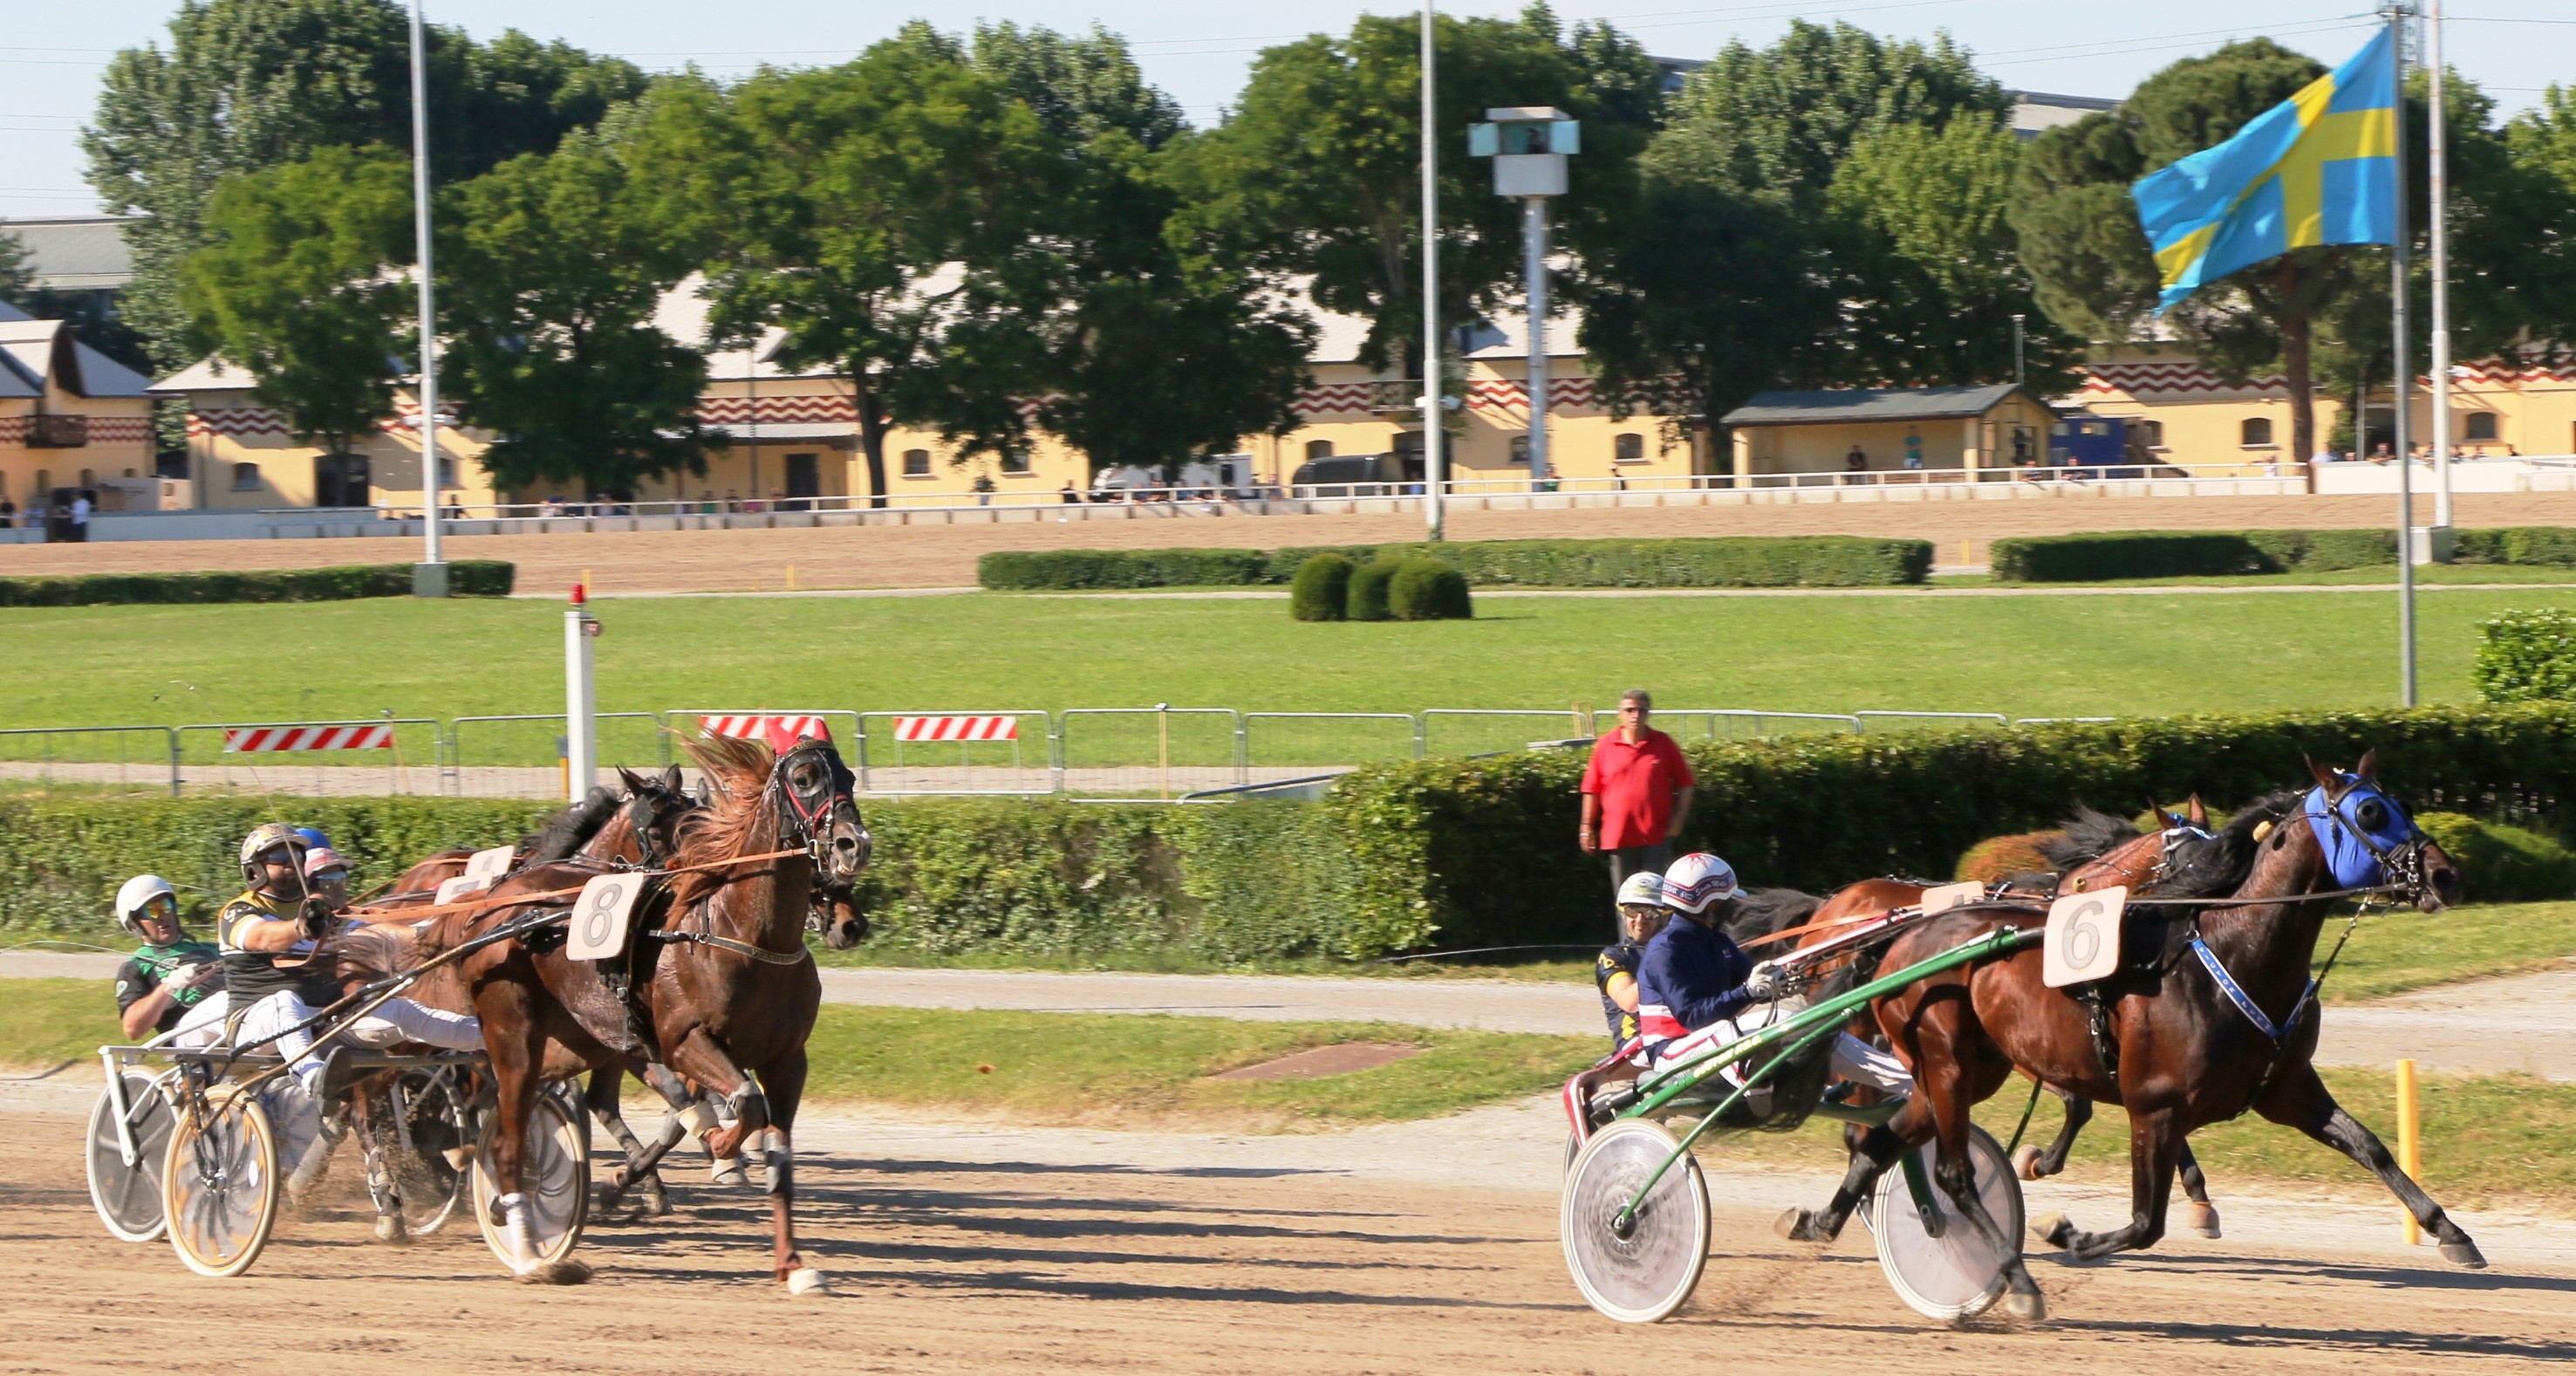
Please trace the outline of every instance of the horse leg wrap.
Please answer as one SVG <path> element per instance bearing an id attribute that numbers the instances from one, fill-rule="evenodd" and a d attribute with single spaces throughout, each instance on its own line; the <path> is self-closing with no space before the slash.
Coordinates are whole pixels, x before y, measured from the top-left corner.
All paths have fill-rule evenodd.
<path id="1" fill-rule="evenodd" d="M 696 1102 L 696 1097 L 677 1073 L 658 1063 L 647 1063 L 639 1077 L 674 1110 L 680 1110 Z"/>
<path id="2" fill-rule="evenodd" d="M 767 1177 L 766 1188 L 771 1195 L 786 1195 L 792 1190 L 792 1150 L 783 1134 L 773 1129 L 767 1133 L 763 1153 Z"/>
<path id="3" fill-rule="evenodd" d="M 505 1233 L 512 1255 L 508 1261 L 514 1272 L 525 1275 L 537 1265 L 537 1249 L 529 1219 L 526 1196 L 521 1192 L 498 1196 L 493 1203 L 502 1213 Z"/>

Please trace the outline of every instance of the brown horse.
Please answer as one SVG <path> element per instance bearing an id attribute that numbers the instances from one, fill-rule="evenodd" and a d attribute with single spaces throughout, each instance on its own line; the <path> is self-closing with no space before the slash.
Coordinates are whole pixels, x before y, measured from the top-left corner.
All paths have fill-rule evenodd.
<path id="1" fill-rule="evenodd" d="M 756 743 L 720 738 L 687 746 L 721 794 L 712 805 L 681 818 L 670 884 L 658 894 L 629 945 L 633 1012 L 595 962 L 569 960 L 559 939 L 522 938 L 482 948 L 460 962 L 484 1031 L 499 1098 L 498 1126 L 486 1145 L 505 1223 L 515 1237 L 527 1237 L 523 1188 L 526 1135 L 540 1082 L 612 1064 L 638 1073 L 657 1060 L 725 1097 L 735 1124 L 710 1135 L 709 1150 L 723 1157 L 753 1139 L 763 1144 L 772 1203 L 775 1277 L 794 1295 L 820 1290 L 823 1281 L 796 1250 L 792 1221 L 792 1125 L 806 1076 L 805 1046 L 819 1003 L 819 980 L 801 937 L 818 868 L 840 882 L 854 881 L 867 860 L 868 838 L 849 793 L 852 776 L 828 742 L 807 739 L 780 757 Z M 442 950 L 540 907 L 529 901 L 436 919 L 422 946 Z M 594 873 L 578 865 L 551 865 L 521 871 L 498 885 L 486 901 L 577 888 Z M 547 1281 L 578 1280 L 586 1269 L 521 1262 L 521 1275 Z"/>
<path id="2" fill-rule="evenodd" d="M 2375 780 L 2375 755 L 2365 755 L 2351 776 L 2313 766 L 2314 792 L 2289 791 L 2251 804 L 2159 894 L 2127 915 L 2127 944 L 2137 953 L 2100 987 L 2115 1053 L 2105 1062 L 2078 999 L 2044 984 L 2040 944 L 1922 979 L 1877 1001 L 1876 1019 L 1916 1077 L 1917 1093 L 1895 1118 L 1866 1136 L 1842 1185 L 1822 1211 L 1789 1210 L 1778 1229 L 1795 1240 L 1830 1240 L 1900 1152 L 1928 1140 L 1936 1142 L 1935 1181 L 2004 1260 L 2005 1311 L 2035 1321 L 2046 1309 L 2018 1251 L 1980 1204 L 1966 1154 L 1970 1111 L 2018 1069 L 2053 1087 L 2126 1107 L 2132 1127 L 2133 1220 L 2109 1234 L 2079 1233 L 2062 1217 L 2039 1221 L 2033 1230 L 2083 1260 L 2160 1240 L 2176 1161 L 2188 1132 L 2251 1109 L 2345 1153 L 2380 1177 L 2458 1265 L 2483 1266 L 2476 1245 L 2396 1164 L 2379 1139 L 2338 1105 L 2310 1065 L 2318 1029 L 2309 970 L 2324 918 L 2336 895 L 2359 888 L 2402 896 L 2433 913 L 2458 896 L 2459 871 Z M 2033 930 L 2047 917 L 2039 908 L 1983 906 L 1949 912 L 1898 937 L 1881 968 L 1911 964 L 2004 928 Z M 2183 904 L 2207 893 L 2230 901 Z"/>

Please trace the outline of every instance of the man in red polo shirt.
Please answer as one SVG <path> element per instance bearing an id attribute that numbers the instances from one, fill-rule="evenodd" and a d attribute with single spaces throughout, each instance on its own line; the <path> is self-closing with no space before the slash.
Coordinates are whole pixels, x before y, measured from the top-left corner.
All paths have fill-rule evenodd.
<path id="1" fill-rule="evenodd" d="M 1606 853 L 1614 892 L 1632 872 L 1664 869 L 1672 860 L 1671 843 L 1679 836 L 1688 816 L 1695 777 L 1671 736 L 1650 727 L 1651 697 L 1642 688 L 1621 696 L 1618 727 L 1597 741 L 1581 784 L 1580 848 L 1587 854 Z"/>

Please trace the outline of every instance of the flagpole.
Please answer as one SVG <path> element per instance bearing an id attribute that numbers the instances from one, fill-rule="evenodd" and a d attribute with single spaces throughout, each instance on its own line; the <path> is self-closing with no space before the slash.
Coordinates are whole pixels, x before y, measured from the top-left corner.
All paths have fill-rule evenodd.
<path id="1" fill-rule="evenodd" d="M 2429 81 L 2428 172 L 2430 279 L 2430 425 L 2435 452 L 2436 506 L 2429 555 L 2439 562 L 2449 562 L 2453 516 L 2450 399 L 2451 367 L 2447 281 L 2447 200 L 2445 72 L 2442 51 L 2442 0 L 2429 0 L 2426 22 Z"/>
<path id="2" fill-rule="evenodd" d="M 2395 87 L 2394 170 L 2395 201 L 2392 252 L 2394 448 L 2399 477 L 2398 552 L 2402 707 L 2417 706 L 2414 555 L 2409 408 L 2411 369 L 2408 358 L 2408 293 L 2409 259 L 2403 115 L 2404 37 L 2402 27 L 2407 11 L 2402 2 L 2389 7 L 2390 55 Z"/>
<path id="3" fill-rule="evenodd" d="M 1422 244 L 1423 419 L 1424 507 L 1427 540 L 1440 542 L 1445 536 L 1444 485 L 1446 479 L 1442 360 L 1438 302 L 1438 187 L 1436 145 L 1436 0 L 1425 0 L 1421 12 L 1420 49 L 1420 145 Z"/>

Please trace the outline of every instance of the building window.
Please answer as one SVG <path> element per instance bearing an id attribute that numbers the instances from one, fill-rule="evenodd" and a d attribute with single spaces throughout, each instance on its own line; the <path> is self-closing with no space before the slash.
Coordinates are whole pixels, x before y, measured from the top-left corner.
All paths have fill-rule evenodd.
<path id="1" fill-rule="evenodd" d="M 2494 412 L 2469 412 L 2465 419 L 2465 439 L 2469 441 L 2495 442 L 2499 437 L 2498 418 Z"/>
<path id="2" fill-rule="evenodd" d="M 1025 475 L 1031 472 L 1031 458 L 1026 452 L 1004 453 L 1000 460 L 1000 470 L 1007 475 Z"/>
<path id="3" fill-rule="evenodd" d="M 1509 462 L 1516 465 L 1526 465 L 1530 463 L 1532 446 L 1530 437 L 1526 435 L 1511 436 L 1509 443 Z"/>
<path id="4" fill-rule="evenodd" d="M 49 469 L 38 469 L 34 476 L 34 485 L 30 495 L 30 502 L 44 501 L 48 497 L 51 487 L 51 474 Z"/>
<path id="5" fill-rule="evenodd" d="M 2161 420 L 2143 419 L 2138 422 L 2138 432 L 2142 443 L 2148 448 L 2159 449 L 2164 448 L 2164 434 Z"/>
<path id="6" fill-rule="evenodd" d="M 1307 460 L 1315 460 L 1333 457 L 1335 452 L 1334 442 L 1327 439 L 1306 441 L 1304 453 Z"/>
<path id="7" fill-rule="evenodd" d="M 2240 428 L 2240 444 L 2246 448 L 2273 447 L 2273 423 L 2271 419 L 2258 417 L 2242 420 Z"/>
<path id="8" fill-rule="evenodd" d="M 262 485 L 259 464 L 252 462 L 240 462 L 232 465 L 231 491 L 259 491 Z"/>
<path id="9" fill-rule="evenodd" d="M 1614 463 L 1640 463 L 1645 461 L 1643 436 L 1635 433 L 1622 433 L 1614 437 Z"/>
<path id="10" fill-rule="evenodd" d="M 903 451 L 901 458 L 901 475 L 909 478 L 931 476 L 931 455 L 926 449 L 910 449 Z"/>

